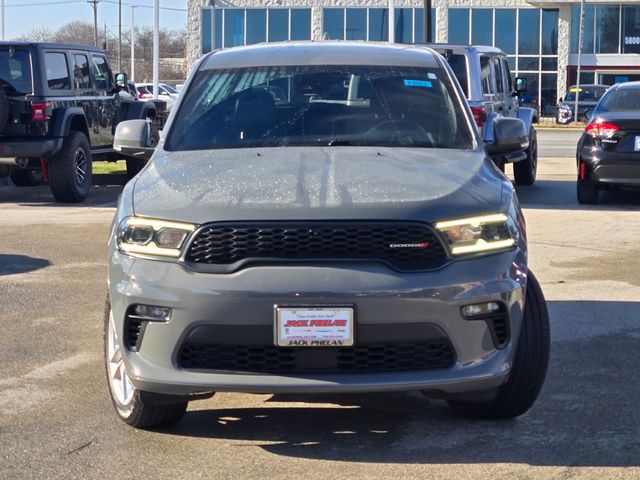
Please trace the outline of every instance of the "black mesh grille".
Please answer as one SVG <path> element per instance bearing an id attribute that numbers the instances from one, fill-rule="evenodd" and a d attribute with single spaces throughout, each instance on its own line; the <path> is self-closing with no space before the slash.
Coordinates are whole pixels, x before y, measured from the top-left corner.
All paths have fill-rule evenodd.
<path id="1" fill-rule="evenodd" d="M 416 222 L 388 222 L 384 223 L 364 222 L 289 222 L 285 223 L 237 224 L 212 224 L 204 227 L 197 233 L 186 254 L 185 261 L 194 265 L 206 265 L 225 270 L 235 270 L 247 263 L 278 261 L 377 261 L 385 263 L 400 271 L 417 271 L 438 268 L 447 261 L 447 255 L 439 239 L 429 226 Z"/>
<path id="2" fill-rule="evenodd" d="M 448 339 L 418 343 L 366 345 L 343 348 L 292 349 L 273 346 L 240 346 L 205 344 L 184 344 L 179 357 L 179 367 L 186 369 L 219 370 L 264 373 L 303 373 L 320 372 L 325 373 L 356 372 L 387 372 L 447 368 L 453 365 L 456 356 Z"/>
<path id="3" fill-rule="evenodd" d="M 496 346 L 500 347 L 505 345 L 509 339 L 510 334 L 508 318 L 507 313 L 502 313 L 504 314 L 494 316 L 491 320 L 488 320 L 490 323 L 495 335 Z"/>
<path id="4" fill-rule="evenodd" d="M 137 351 L 140 345 L 142 335 L 143 331 L 143 321 L 133 318 L 129 315 L 127 315 L 125 325 L 125 329 L 126 343 L 129 349 L 133 351 Z"/>

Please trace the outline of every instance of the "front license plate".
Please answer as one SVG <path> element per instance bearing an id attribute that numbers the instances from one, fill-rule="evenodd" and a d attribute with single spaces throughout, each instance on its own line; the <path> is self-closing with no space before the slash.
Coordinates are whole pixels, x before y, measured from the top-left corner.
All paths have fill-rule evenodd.
<path id="1" fill-rule="evenodd" d="M 334 347 L 351 346 L 354 342 L 353 334 L 354 328 L 354 309 L 350 307 L 275 307 L 275 342 L 277 346 L 292 347 Z"/>
<path id="2" fill-rule="evenodd" d="M 635 151 L 637 152 L 640 151 L 640 136 L 635 136 L 634 152 Z"/>

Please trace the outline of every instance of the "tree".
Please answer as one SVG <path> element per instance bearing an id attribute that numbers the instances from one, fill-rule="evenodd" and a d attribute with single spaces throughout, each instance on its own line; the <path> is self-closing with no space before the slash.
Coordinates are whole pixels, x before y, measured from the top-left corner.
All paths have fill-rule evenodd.
<path id="1" fill-rule="evenodd" d="M 92 23 L 76 20 L 63 25 L 55 34 L 55 42 L 68 43 L 94 46 L 94 29 Z M 101 40 L 104 40 L 104 35 L 102 35 L 102 39 L 99 38 L 99 45 L 102 45 Z"/>
<path id="2" fill-rule="evenodd" d="M 46 42 L 53 41 L 55 37 L 55 33 L 48 26 L 41 25 L 34 28 L 30 31 L 17 37 L 17 40 L 24 41 Z"/>

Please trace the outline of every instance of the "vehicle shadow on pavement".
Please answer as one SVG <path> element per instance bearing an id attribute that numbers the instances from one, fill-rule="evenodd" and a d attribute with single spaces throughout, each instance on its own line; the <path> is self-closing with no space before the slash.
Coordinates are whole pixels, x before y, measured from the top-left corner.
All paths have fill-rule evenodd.
<path id="1" fill-rule="evenodd" d="M 351 462 L 426 464 L 518 463 L 546 466 L 640 466 L 639 410 L 637 406 L 638 390 L 637 373 L 640 367 L 640 302 L 549 301 L 553 343 L 548 375 L 540 396 L 530 412 L 514 420 L 490 421 L 473 421 L 456 416 L 442 400 L 427 400 L 418 392 L 401 393 L 344 395 L 272 395 L 262 407 L 215 409 L 216 397 L 201 404 L 195 403 L 185 417 L 179 426 L 165 432 L 173 435 L 238 441 L 238 446 L 256 445 L 273 454 L 293 457 Z"/>
<path id="2" fill-rule="evenodd" d="M 601 211 L 624 210 L 640 210 L 640 189 L 618 189 L 600 192 L 599 204 L 593 205 L 583 205 L 578 203 L 576 195 L 576 180 L 537 180 L 533 186 L 516 188 L 522 208 L 541 209 L 582 210 L 597 210 Z"/>
<path id="3" fill-rule="evenodd" d="M 30 256 L 15 254 L 0 254 L 0 276 L 25 273 L 45 268 L 51 265 L 50 261 L 46 259 L 30 257 Z"/>
<path id="4" fill-rule="evenodd" d="M 48 207 L 74 208 L 81 207 L 116 207 L 117 199 L 122 190 L 122 186 L 117 185 L 99 186 L 92 187 L 88 197 L 84 202 L 78 203 L 61 203 L 54 200 L 48 186 L 42 185 L 35 187 L 7 188 L 0 189 L 0 203 L 14 203 L 22 206 L 37 207 L 41 206 Z"/>

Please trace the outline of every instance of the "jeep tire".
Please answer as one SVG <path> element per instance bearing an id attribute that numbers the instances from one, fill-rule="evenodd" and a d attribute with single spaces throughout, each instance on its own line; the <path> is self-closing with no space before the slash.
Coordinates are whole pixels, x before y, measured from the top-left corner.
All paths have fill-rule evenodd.
<path id="1" fill-rule="evenodd" d="M 122 352 L 124 342 L 118 340 L 109 298 L 107 298 L 104 315 L 104 345 L 105 365 L 109 390 L 115 410 L 120 418 L 129 425 L 139 428 L 148 428 L 172 425 L 180 421 L 186 410 L 188 403 L 183 397 L 157 394 L 150 394 L 140 390 L 133 385 L 128 375 Z"/>
<path id="2" fill-rule="evenodd" d="M 493 399 L 482 401 L 448 400 L 450 407 L 461 416 L 478 419 L 502 419 L 516 417 L 526 412 L 534 403 L 542 387 L 548 366 L 550 346 L 549 319 L 546 303 L 540 286 L 533 274 L 529 270 L 526 288 L 523 320 L 509 377 L 507 381 L 499 387 Z"/>
<path id="3" fill-rule="evenodd" d="M 538 155 L 537 142 L 537 136 L 535 128 L 532 126 L 529 133 L 529 145 L 526 151 L 527 158 L 513 164 L 514 176 L 516 185 L 523 186 L 529 186 L 534 184 L 537 172 Z"/>
<path id="4" fill-rule="evenodd" d="M 83 201 L 88 195 L 92 180 L 92 164 L 90 144 L 85 134 L 78 131 L 71 131 L 65 138 L 59 152 L 48 160 L 49 179 L 51 191 L 55 199 L 60 202 L 74 203 Z"/>

